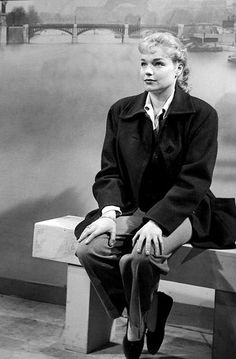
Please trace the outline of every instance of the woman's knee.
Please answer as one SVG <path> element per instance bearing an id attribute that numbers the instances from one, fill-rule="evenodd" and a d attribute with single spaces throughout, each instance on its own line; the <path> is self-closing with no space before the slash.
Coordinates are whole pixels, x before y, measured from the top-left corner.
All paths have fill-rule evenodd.
<path id="1" fill-rule="evenodd" d="M 124 268 L 126 268 L 131 259 L 130 254 L 126 254 L 124 255 L 120 258 L 119 265 L 121 272 L 122 272 Z"/>
<path id="2" fill-rule="evenodd" d="M 133 251 L 132 253 L 124 255 L 120 260 L 120 268 L 123 269 L 127 267 L 129 267 L 133 269 L 137 268 L 141 267 L 140 268 L 148 266 L 150 263 L 149 256 L 146 255 L 142 253 L 138 253 Z"/>
<path id="3" fill-rule="evenodd" d="M 76 252 L 75 254 L 82 263 L 85 258 L 88 258 L 90 250 L 89 246 L 84 244 L 83 242 L 79 243 L 78 242 Z"/>
<path id="4" fill-rule="evenodd" d="M 150 257 L 144 253 L 143 252 L 139 253 L 136 252 L 138 251 L 134 251 L 131 253 L 132 261 L 132 266 L 135 268 L 142 268 L 150 265 Z"/>
<path id="5" fill-rule="evenodd" d="M 97 237 L 93 239 L 90 243 L 86 244 L 85 243 L 84 241 L 80 242 L 78 242 L 76 253 L 76 255 L 82 263 L 86 260 L 88 262 L 89 258 L 94 257 L 92 258 L 99 256 L 99 257 L 108 256 L 110 253 L 110 249 L 108 245 L 108 239 L 109 239 L 107 234 L 105 234 Z"/>

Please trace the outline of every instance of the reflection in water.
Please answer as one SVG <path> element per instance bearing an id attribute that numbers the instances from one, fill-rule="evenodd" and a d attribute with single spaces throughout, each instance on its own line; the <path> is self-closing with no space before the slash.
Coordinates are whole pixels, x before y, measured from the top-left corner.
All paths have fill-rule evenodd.
<path id="1" fill-rule="evenodd" d="M 30 45 L 0 47 L 1 61 L 1 86 L 0 90 L 1 128 L 0 137 L 1 155 L 1 212 L 24 200 L 48 196 L 56 196 L 68 187 L 76 187 L 78 199 L 78 213 L 83 214 L 95 206 L 91 194 L 91 185 L 100 164 L 100 154 L 104 133 L 106 113 L 110 105 L 119 98 L 142 91 L 142 87 L 139 81 L 139 60 L 136 40 L 128 40 L 124 44 L 109 31 L 96 31 L 78 36 L 78 44 L 71 45 L 71 36 L 58 31 L 53 33 L 49 31 L 32 39 Z M 220 149 L 213 187 L 217 195 L 235 196 L 236 163 L 234 142 L 232 140 L 236 134 L 235 113 L 236 69 L 227 62 L 228 52 L 220 53 L 190 53 L 192 94 L 201 97 L 216 107 L 220 115 Z"/>

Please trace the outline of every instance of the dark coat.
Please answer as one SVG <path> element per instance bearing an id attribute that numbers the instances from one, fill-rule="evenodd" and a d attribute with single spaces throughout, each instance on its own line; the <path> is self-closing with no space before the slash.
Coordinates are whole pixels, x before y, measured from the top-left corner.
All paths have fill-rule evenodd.
<path id="1" fill-rule="evenodd" d="M 143 221 L 153 220 L 161 227 L 166 235 L 170 234 L 188 217 L 191 221 L 193 228 L 193 234 L 192 243 L 204 242 L 209 236 L 211 220 L 211 201 L 215 199 L 210 191 L 210 187 L 217 154 L 217 142 L 218 120 L 216 111 L 207 103 L 186 93 L 177 86 L 174 97 L 159 135 L 159 148 L 163 159 L 169 185 L 162 198 L 146 211 Z M 153 149 L 152 144 L 152 123 L 147 117 L 144 108 L 147 92 L 138 95 L 121 99 L 111 107 L 108 114 L 105 138 L 102 153 L 101 169 L 96 176 L 93 191 L 100 210 L 90 212 L 85 221 L 77 227 L 75 234 L 79 236 L 84 227 L 100 216 L 102 208 L 108 205 L 120 206 L 123 214 L 132 214 L 139 206 L 140 187 L 145 170 L 150 161 Z"/>

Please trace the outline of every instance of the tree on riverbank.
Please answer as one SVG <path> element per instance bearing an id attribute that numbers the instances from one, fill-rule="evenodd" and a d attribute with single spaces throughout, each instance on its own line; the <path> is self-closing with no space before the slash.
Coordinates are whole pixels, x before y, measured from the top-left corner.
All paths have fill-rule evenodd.
<path id="1" fill-rule="evenodd" d="M 38 14 L 33 6 L 30 6 L 27 12 L 23 7 L 14 7 L 12 11 L 7 14 L 7 25 L 10 26 L 20 26 L 25 24 L 29 24 L 32 25 L 37 23 L 40 22 L 40 18 Z"/>
<path id="2" fill-rule="evenodd" d="M 27 16 L 28 18 L 28 23 L 29 25 L 33 25 L 39 23 L 40 21 L 41 23 L 40 18 L 37 12 L 34 7 L 35 6 L 30 6 L 28 10 Z"/>

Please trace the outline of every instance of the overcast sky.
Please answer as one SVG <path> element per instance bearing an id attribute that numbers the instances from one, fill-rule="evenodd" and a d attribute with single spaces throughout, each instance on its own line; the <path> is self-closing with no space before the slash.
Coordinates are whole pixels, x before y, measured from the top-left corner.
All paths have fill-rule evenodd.
<path id="1" fill-rule="evenodd" d="M 72 13 L 74 9 L 78 6 L 101 6 L 105 4 L 107 0 L 23 0 L 9 0 L 7 6 L 7 11 L 11 11 L 13 7 L 18 6 L 23 6 L 26 10 L 29 6 L 30 5 L 34 5 L 35 9 L 40 12 L 42 11 L 49 12 L 57 12 L 65 14 L 68 13 Z M 155 4 L 155 0 L 149 0 L 149 9 L 151 10 L 152 8 L 156 9 Z M 197 2 L 201 1 L 203 0 L 191 0 Z M 230 0 L 227 1 L 230 2 Z"/>
<path id="2" fill-rule="evenodd" d="M 75 8 L 78 6 L 93 6 L 102 5 L 107 1 L 105 0 L 23 0 L 10 0 L 7 5 L 7 11 L 11 11 L 15 6 L 23 6 L 26 10 L 29 6 L 30 5 L 34 5 L 34 6 L 37 11 L 56 12 L 62 12 L 64 13 L 71 12 L 71 9 Z"/>
<path id="3" fill-rule="evenodd" d="M 11 11 L 14 7 L 18 6 L 22 6 L 26 9 L 31 5 L 32 5 L 39 11 L 52 11 L 52 12 L 60 10 L 60 7 L 64 7 L 66 5 L 64 4 L 69 4 L 70 0 L 9 0 L 7 6 L 7 12 Z"/>
<path id="4" fill-rule="evenodd" d="M 7 12 L 11 11 L 14 7 L 22 6 L 27 9 L 29 5 L 32 5 L 35 1 L 36 0 L 32 1 L 28 0 L 23 1 L 19 0 L 14 0 L 16 1 L 8 1 L 7 6 Z"/>

